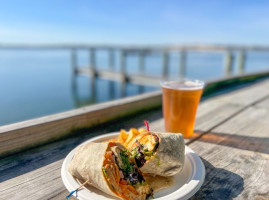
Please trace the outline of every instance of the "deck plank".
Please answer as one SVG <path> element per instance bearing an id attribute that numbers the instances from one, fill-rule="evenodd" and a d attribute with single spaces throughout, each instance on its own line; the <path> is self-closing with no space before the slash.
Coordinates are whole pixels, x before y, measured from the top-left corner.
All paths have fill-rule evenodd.
<path id="1" fill-rule="evenodd" d="M 63 185 L 60 180 L 61 172 L 60 174 L 60 169 L 62 161 L 60 160 L 46 166 L 14 178 L 9 180 L 3 185 L 1 185 L 0 194 L 5 199 L 47 199 L 57 195 L 59 191 L 63 191 Z"/>
<path id="2" fill-rule="evenodd" d="M 223 145 L 234 138 L 230 137 L 224 139 L 223 137 L 216 139 L 216 144 L 212 143 L 208 143 L 205 141 L 196 141 L 189 146 L 201 157 L 206 169 L 206 176 L 205 181 L 201 188 L 193 198 L 194 199 L 255 199 L 262 197 L 265 199 L 269 198 L 269 191 L 268 180 L 269 176 L 268 172 L 269 162 L 269 155 L 257 152 Z M 244 139 L 236 140 L 242 142 Z"/>
<path id="3" fill-rule="evenodd" d="M 269 178 L 269 140 L 268 136 L 269 130 L 269 109 L 254 104 L 231 119 L 222 124 L 200 138 L 189 146 L 200 155 L 205 164 L 207 172 L 205 183 L 193 199 L 229 199 L 233 198 L 238 199 L 269 199 L 269 186 L 268 182 Z M 268 102 L 268 98 L 257 104 L 258 105 L 263 105 L 263 102 Z"/>
<path id="4" fill-rule="evenodd" d="M 269 98 L 267 99 L 263 100 L 265 101 L 260 102 L 254 106 L 259 107 L 260 107 L 264 108 L 269 109 Z"/>

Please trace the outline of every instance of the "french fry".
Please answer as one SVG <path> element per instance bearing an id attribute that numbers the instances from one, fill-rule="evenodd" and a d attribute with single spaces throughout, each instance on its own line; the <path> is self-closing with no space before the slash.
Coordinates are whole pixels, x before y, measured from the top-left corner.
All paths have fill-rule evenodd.
<path id="1" fill-rule="evenodd" d="M 132 128 L 131 128 L 129 132 L 128 137 L 124 144 L 125 148 L 131 140 L 140 133 L 136 130 L 138 129 Z"/>
<path id="2" fill-rule="evenodd" d="M 119 142 L 125 146 L 127 146 L 131 140 L 135 137 L 140 134 L 147 133 L 148 131 L 146 129 L 142 128 L 138 129 L 138 130 L 134 128 L 132 128 L 128 131 L 130 132 L 126 132 L 126 130 L 122 129 L 120 130 L 119 139 L 118 137 L 118 142 Z"/>
<path id="3" fill-rule="evenodd" d="M 124 144 L 128 137 L 128 133 L 123 129 L 120 130 L 119 138 L 119 142 L 122 144 Z"/>
<path id="4" fill-rule="evenodd" d="M 134 135 L 138 135 L 139 133 L 139 131 L 137 129 L 133 128 L 132 127 L 129 131 L 129 133 L 133 133 Z"/>

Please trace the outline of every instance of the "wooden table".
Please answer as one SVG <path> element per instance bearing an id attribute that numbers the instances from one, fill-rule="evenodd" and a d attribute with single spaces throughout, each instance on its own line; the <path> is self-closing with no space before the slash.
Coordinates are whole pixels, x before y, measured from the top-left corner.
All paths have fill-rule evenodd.
<path id="1" fill-rule="evenodd" d="M 197 113 L 196 130 L 195 136 L 185 141 L 187 145 L 195 151 L 200 156 L 206 167 L 206 177 L 203 185 L 192 199 L 254 199 L 259 200 L 269 199 L 269 78 L 225 93 L 202 100 Z M 163 131 L 163 122 L 161 110 L 156 110 L 136 116 L 123 119 L 112 125 L 92 129 L 81 135 L 52 143 L 0 159 L 0 199 L 6 200 L 15 199 L 64 199 L 68 192 L 62 182 L 60 171 L 63 160 L 68 153 L 75 147 L 82 142 L 94 136 L 105 133 L 118 130 L 122 128 L 141 127 L 144 119 L 149 119 L 151 130 Z"/>

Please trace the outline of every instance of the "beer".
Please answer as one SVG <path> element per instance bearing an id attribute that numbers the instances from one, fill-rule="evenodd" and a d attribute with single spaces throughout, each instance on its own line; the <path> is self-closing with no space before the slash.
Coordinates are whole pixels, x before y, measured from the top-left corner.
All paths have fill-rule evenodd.
<path id="1" fill-rule="evenodd" d="M 161 82 L 163 93 L 162 99 L 163 101 L 163 113 L 165 121 L 165 128 L 167 132 L 182 133 L 184 137 L 191 137 L 193 133 L 195 121 L 196 112 L 202 93 L 204 84 L 202 81 L 194 80 L 186 80 L 188 79 L 180 81 L 165 81 Z"/>

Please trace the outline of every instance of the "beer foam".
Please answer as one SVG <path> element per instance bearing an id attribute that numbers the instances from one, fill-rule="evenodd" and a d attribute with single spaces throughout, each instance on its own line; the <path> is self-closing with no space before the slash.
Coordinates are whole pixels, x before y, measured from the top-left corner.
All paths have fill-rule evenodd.
<path id="1" fill-rule="evenodd" d="M 199 80 L 191 80 L 185 79 L 187 80 L 173 81 L 162 81 L 161 84 L 162 87 L 170 89 L 185 90 L 195 90 L 202 89 L 204 86 L 204 82 Z"/>

